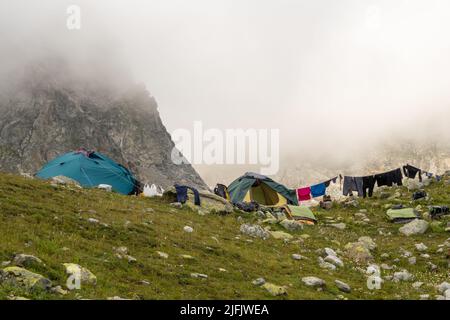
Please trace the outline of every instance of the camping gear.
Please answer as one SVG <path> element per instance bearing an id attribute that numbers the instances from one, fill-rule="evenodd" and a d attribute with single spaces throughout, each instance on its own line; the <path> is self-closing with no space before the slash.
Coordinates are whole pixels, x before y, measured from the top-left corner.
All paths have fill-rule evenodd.
<path id="1" fill-rule="evenodd" d="M 111 186 L 113 191 L 126 195 L 136 193 L 139 183 L 128 169 L 109 158 L 101 153 L 80 149 L 76 151 L 67 153 L 54 159 L 43 166 L 36 174 L 37 178 L 48 179 L 57 176 L 64 176 L 72 179 L 78 182 L 82 187 L 96 187 L 102 184 L 107 184 Z"/>
<path id="2" fill-rule="evenodd" d="M 388 217 L 388 219 L 392 222 L 407 222 L 411 220 L 416 219 L 420 217 L 418 213 L 412 208 L 404 208 L 400 209 L 389 209 L 386 213 Z"/>
<path id="3" fill-rule="evenodd" d="M 214 189 L 214 193 L 219 196 L 227 200 L 230 200 L 230 196 L 228 190 L 228 189 L 225 185 L 221 184 L 217 184 L 215 188 Z"/>
<path id="4" fill-rule="evenodd" d="M 412 198 L 414 200 L 418 200 L 426 197 L 427 195 L 428 194 L 424 191 L 417 191 L 413 193 Z"/>
<path id="5" fill-rule="evenodd" d="M 200 206 L 201 204 L 200 197 L 199 193 L 197 189 L 193 187 L 182 185 L 175 185 L 175 187 L 177 195 L 177 202 L 179 202 L 183 204 L 188 200 L 188 196 L 187 191 L 189 188 L 194 194 L 194 204 Z"/>
<path id="6" fill-rule="evenodd" d="M 305 188 L 301 188 L 297 189 L 297 197 L 299 202 L 302 201 L 307 201 L 311 199 L 311 188 L 309 187 L 303 187 Z"/>
<path id="7" fill-rule="evenodd" d="M 282 207 L 286 212 L 289 217 L 295 220 L 304 222 L 309 224 L 313 224 L 318 221 L 309 207 L 303 206 L 286 205 Z"/>
<path id="8" fill-rule="evenodd" d="M 438 218 L 441 216 L 446 215 L 450 213 L 449 207 L 445 206 L 430 206 L 429 209 L 429 211 L 431 218 L 436 219 L 434 218 Z"/>
<path id="9" fill-rule="evenodd" d="M 145 184 L 143 191 L 143 195 L 146 197 L 149 197 L 162 196 L 164 191 L 162 188 L 162 187 L 157 186 L 154 184 L 153 183 L 150 187 L 149 184 Z"/>
<path id="10" fill-rule="evenodd" d="M 251 202 L 239 202 L 235 204 L 236 207 L 241 210 L 247 212 L 253 212 L 258 210 L 259 209 L 259 205 L 257 202 L 253 201 Z"/>
<path id="11" fill-rule="evenodd" d="M 228 191 L 230 195 L 231 202 L 235 204 L 239 202 L 249 202 L 254 201 L 261 205 L 272 206 L 281 206 L 287 204 L 298 204 L 297 198 L 294 190 L 289 189 L 281 184 L 280 184 L 265 176 L 254 173 L 248 172 L 231 183 L 228 187 Z"/>

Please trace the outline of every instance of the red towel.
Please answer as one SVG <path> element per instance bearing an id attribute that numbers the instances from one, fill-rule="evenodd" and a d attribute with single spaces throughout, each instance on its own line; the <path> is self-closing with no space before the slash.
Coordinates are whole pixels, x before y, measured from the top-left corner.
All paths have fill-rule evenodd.
<path id="1" fill-rule="evenodd" d="M 310 187 L 307 187 L 303 188 L 297 189 L 297 196 L 299 201 L 306 201 L 311 199 L 311 191 Z"/>

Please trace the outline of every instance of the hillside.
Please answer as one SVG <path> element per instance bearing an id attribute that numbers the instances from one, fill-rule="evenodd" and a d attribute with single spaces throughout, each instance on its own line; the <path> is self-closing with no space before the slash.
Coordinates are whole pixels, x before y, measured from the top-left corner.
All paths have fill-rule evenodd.
<path id="1" fill-rule="evenodd" d="M 303 230 L 288 231 L 279 224 L 263 223 L 256 215 L 239 212 L 223 215 L 194 210 L 187 206 L 177 208 L 161 198 L 155 199 L 120 195 L 99 190 L 85 190 L 72 185 L 63 185 L 7 174 L 0 174 L 0 261 L 4 270 L 11 267 L 16 254 L 33 255 L 42 261 L 27 259 L 26 269 L 51 280 L 53 287 L 60 285 L 62 290 L 27 289 L 19 284 L 0 280 L 0 299 L 105 299 L 115 297 L 137 299 L 417 299 L 423 294 L 429 294 L 431 299 L 440 294 L 434 286 L 449 280 L 449 263 L 447 255 L 450 248 L 450 233 L 444 230 L 450 220 L 450 216 L 431 223 L 426 233 L 407 237 L 399 232 L 400 225 L 388 222 L 384 215 L 387 205 L 399 203 L 411 206 L 411 193 L 406 187 L 392 188 L 377 193 L 374 198 L 347 203 L 334 203 L 331 210 L 313 209 L 320 223 L 314 226 L 305 226 Z M 362 236 L 369 236 L 377 246 L 369 250 L 375 263 L 381 267 L 381 276 L 384 280 L 380 290 L 369 290 L 367 286 L 366 263 L 357 264 L 346 252 L 345 244 L 356 241 Z M 81 290 L 65 291 L 66 275 L 63 263 L 75 263 L 91 271 L 96 277 L 96 285 L 82 283 Z M 412 205 L 448 205 L 450 201 L 450 176 L 444 181 L 425 187 L 430 197 Z M 291 234 L 293 239 L 284 240 L 271 237 L 265 240 L 244 235 L 239 231 L 243 223 L 258 224 Z M 333 271 L 319 266 L 318 258 L 325 248 L 332 248 L 345 265 Z M 304 285 L 302 277 L 314 276 L 324 280 L 326 284 L 318 289 Z M 393 281 L 390 277 L 405 268 L 415 278 Z M 350 293 L 340 292 L 334 280 L 343 281 L 351 287 Z M 263 287 L 251 283 L 261 277 L 278 287 Z M 420 253 L 415 245 L 421 243 L 428 247 Z M 416 263 L 411 265 L 407 251 L 417 259 Z M 272 296 L 267 288 L 284 294 Z M 345 223 L 345 229 L 341 230 L 342 225 L 333 226 L 332 223 Z M 185 232 L 184 226 L 192 227 L 192 232 Z"/>

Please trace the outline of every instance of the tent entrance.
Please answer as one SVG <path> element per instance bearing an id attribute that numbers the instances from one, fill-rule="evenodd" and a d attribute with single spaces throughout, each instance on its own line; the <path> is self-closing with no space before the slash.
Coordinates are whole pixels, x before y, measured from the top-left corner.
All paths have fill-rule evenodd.
<path id="1" fill-rule="evenodd" d="M 281 206 L 287 204 L 287 199 L 269 186 L 263 182 L 256 181 L 248 191 L 245 196 L 244 201 L 249 202 L 254 201 L 262 205 L 271 206 Z"/>

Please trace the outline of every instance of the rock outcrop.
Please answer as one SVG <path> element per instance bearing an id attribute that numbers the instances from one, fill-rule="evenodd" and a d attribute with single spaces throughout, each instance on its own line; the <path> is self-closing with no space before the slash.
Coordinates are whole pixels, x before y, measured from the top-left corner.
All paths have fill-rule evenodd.
<path id="1" fill-rule="evenodd" d="M 166 188 L 176 182 L 195 186 L 206 190 L 206 185 L 190 164 L 177 165 L 172 162 L 171 155 L 174 145 L 160 118 L 155 100 L 143 86 L 131 84 L 116 86 L 109 83 L 109 79 L 86 79 L 74 74 L 66 65 L 35 64 L 26 69 L 23 75 L 10 82 L 9 89 L 0 91 L 0 170 L 15 173 L 35 173 L 48 161 L 57 156 L 81 147 L 101 152 L 131 169 L 140 181 L 158 184 Z"/>

